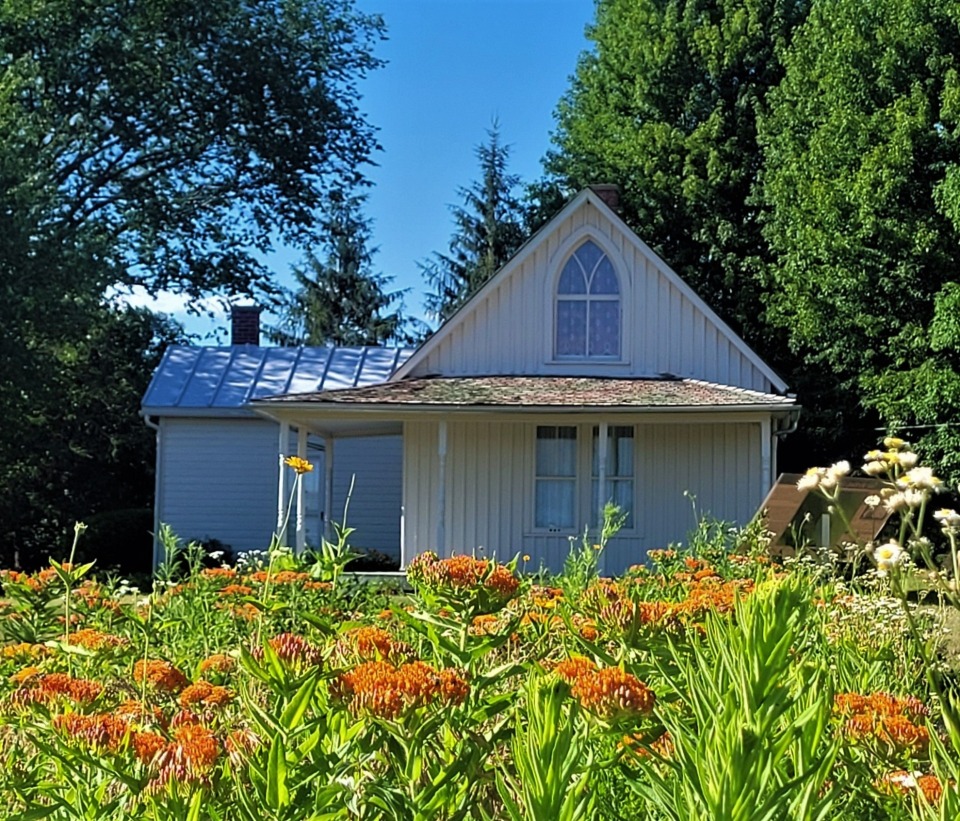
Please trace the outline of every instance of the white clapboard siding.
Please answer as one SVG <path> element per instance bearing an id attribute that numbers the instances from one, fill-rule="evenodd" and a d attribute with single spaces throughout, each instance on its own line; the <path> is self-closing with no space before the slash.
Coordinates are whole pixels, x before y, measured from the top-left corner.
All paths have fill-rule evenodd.
<path id="1" fill-rule="evenodd" d="M 259 419 L 163 418 L 161 423 L 161 476 L 158 500 L 158 520 L 170 525 L 184 541 L 216 538 L 238 551 L 267 548 L 277 523 L 278 426 L 273 422 Z M 356 529 L 350 540 L 354 546 L 374 549 L 399 558 L 402 446 L 399 437 L 377 437 L 369 439 L 344 439 L 335 443 L 333 521 L 341 522 L 352 477 L 356 476 L 347 524 Z M 317 483 L 316 496 L 323 501 L 324 453 L 312 450 L 307 454 L 316 467 L 311 480 Z M 294 432 L 286 453 L 296 453 L 296 436 Z M 322 527 L 317 521 L 307 531 L 319 533 Z"/>
<path id="2" fill-rule="evenodd" d="M 665 373 L 749 389 L 771 391 L 771 377 L 747 353 L 743 344 L 710 313 L 704 311 L 676 280 L 664 263 L 634 238 L 622 223 L 613 220 L 586 200 L 544 235 L 535 238 L 527 252 L 518 254 L 517 263 L 510 265 L 451 320 L 447 332 L 441 329 L 436 342 L 414 355 L 408 375 L 593 375 L 653 377 Z M 620 278 L 621 288 L 623 361 L 619 362 L 556 362 L 553 356 L 554 290 L 558 273 L 574 249 L 589 237 L 607 253 Z"/>
<path id="3" fill-rule="evenodd" d="M 278 429 L 276 424 L 265 420 L 245 419 L 163 418 L 160 422 L 160 477 L 157 514 L 159 521 L 168 524 L 184 540 L 215 538 L 237 550 L 266 549 L 276 524 L 277 494 Z"/>
<path id="4" fill-rule="evenodd" d="M 636 421 L 635 524 L 611 542 L 605 556 L 604 572 L 615 573 L 644 560 L 647 550 L 684 539 L 695 526 L 691 503 L 683 491 L 696 495 L 699 512 L 741 524 L 748 522 L 760 501 L 757 477 L 761 469 L 760 422 L 702 423 L 649 423 L 640 418 L 630 420 L 617 416 L 618 426 Z M 557 572 L 570 551 L 570 538 L 580 539 L 581 530 L 554 534 L 533 531 L 534 436 L 537 424 L 557 424 L 553 418 L 545 417 L 527 422 L 448 421 L 446 468 L 444 554 L 463 553 L 498 557 L 505 560 L 518 553 L 531 555 L 530 570 L 542 565 Z M 404 555 L 407 562 L 424 550 L 437 550 L 438 472 L 438 422 L 410 422 L 404 427 Z"/>

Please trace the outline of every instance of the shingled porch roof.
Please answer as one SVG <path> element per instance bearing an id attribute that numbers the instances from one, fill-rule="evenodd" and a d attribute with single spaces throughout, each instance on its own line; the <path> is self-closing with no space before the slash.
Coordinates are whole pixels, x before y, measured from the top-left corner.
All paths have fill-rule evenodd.
<path id="1" fill-rule="evenodd" d="M 648 409 L 679 410 L 727 409 L 731 410 L 793 408 L 797 406 L 793 397 L 738 388 L 698 380 L 671 377 L 634 379 L 549 376 L 472 376 L 419 378 L 355 388 L 283 395 L 265 398 L 256 403 L 264 408 L 292 405 L 338 407 L 372 407 L 404 409 L 516 409 L 573 410 L 586 408 L 635 410 Z"/>

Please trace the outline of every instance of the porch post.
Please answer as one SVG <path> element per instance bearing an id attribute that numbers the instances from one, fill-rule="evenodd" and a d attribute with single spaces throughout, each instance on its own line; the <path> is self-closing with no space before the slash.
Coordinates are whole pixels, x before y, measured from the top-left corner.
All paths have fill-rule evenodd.
<path id="1" fill-rule="evenodd" d="M 333 483 L 334 469 L 334 439 L 331 433 L 324 438 L 325 459 L 324 470 L 324 519 L 323 534 L 325 539 L 330 540 L 332 536 Z"/>
<path id="2" fill-rule="evenodd" d="M 284 421 L 280 423 L 278 450 L 279 476 L 278 485 L 276 533 L 282 543 L 284 522 L 286 507 L 286 468 L 284 461 L 289 444 L 289 424 Z"/>
<path id="3" fill-rule="evenodd" d="M 305 520 L 304 516 L 305 508 L 304 479 L 301 475 L 297 485 L 295 551 L 299 554 L 305 549 Z M 298 427 L 297 454 L 300 459 L 306 460 L 308 431 L 304 426 Z"/>
<path id="4" fill-rule="evenodd" d="M 608 423 L 602 421 L 599 425 L 598 458 L 598 489 L 596 501 L 599 526 L 602 528 L 604 509 L 606 502 L 606 490 L 607 452 Z"/>
<path id="5" fill-rule="evenodd" d="M 447 442 L 447 422 L 444 420 L 439 423 L 438 452 L 439 461 L 438 478 L 438 498 L 437 503 L 438 507 L 437 530 L 437 553 L 441 556 L 445 556 L 445 512 L 446 500 L 445 485 Z"/>

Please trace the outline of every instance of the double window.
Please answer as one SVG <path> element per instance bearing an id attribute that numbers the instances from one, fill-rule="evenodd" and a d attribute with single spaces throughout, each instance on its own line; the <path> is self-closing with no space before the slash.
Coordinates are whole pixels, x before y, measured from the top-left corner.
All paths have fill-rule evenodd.
<path id="1" fill-rule="evenodd" d="M 630 426 L 538 426 L 536 430 L 534 510 L 535 529 L 557 531 L 579 530 L 586 523 L 595 528 L 600 522 L 604 505 L 613 501 L 627 516 L 625 527 L 631 528 L 634 503 L 634 428 Z M 605 431 L 605 442 L 601 445 L 601 431 Z"/>
<path id="2" fill-rule="evenodd" d="M 596 358 L 619 359 L 621 355 L 621 313 L 620 284 L 616 273 L 607 255 L 590 239 L 577 247 L 562 269 L 557 286 L 555 328 L 555 357 L 560 358 Z"/>

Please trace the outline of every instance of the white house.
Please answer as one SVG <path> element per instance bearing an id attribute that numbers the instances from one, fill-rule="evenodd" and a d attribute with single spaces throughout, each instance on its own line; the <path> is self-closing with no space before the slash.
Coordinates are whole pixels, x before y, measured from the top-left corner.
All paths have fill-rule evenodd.
<path id="1" fill-rule="evenodd" d="M 782 380 L 666 264 L 627 227 L 607 203 L 611 187 L 583 191 L 534 236 L 479 292 L 382 382 L 334 390 L 289 390 L 250 401 L 247 406 L 280 425 L 282 442 L 296 429 L 299 453 L 306 456 L 311 435 L 324 441 L 327 475 L 335 475 L 349 445 L 369 437 L 395 437 L 402 442 L 402 519 L 396 523 L 403 562 L 427 548 L 442 554 L 480 551 L 505 558 L 519 552 L 532 555 L 532 564 L 560 568 L 572 538 L 595 525 L 606 501 L 613 500 L 628 514 L 627 524 L 605 553 L 605 570 L 613 573 L 644 559 L 647 550 L 681 539 L 695 525 L 686 491 L 696 496 L 698 510 L 740 524 L 750 519 L 775 479 L 777 438 L 793 429 L 799 409 Z M 297 543 L 307 541 L 304 510 Z"/>

